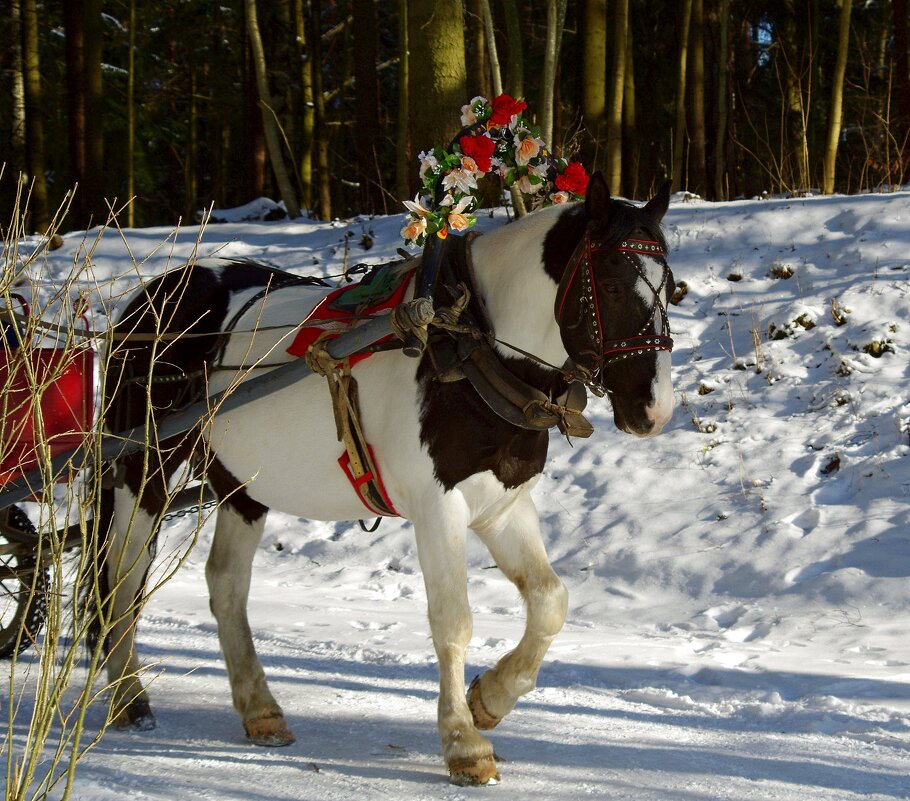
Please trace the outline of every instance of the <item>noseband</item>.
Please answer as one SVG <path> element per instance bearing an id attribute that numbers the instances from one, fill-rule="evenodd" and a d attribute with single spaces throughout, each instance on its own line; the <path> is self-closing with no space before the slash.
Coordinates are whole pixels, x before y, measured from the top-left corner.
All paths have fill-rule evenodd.
<path id="1" fill-rule="evenodd" d="M 589 329 L 593 336 L 589 353 L 593 356 L 593 371 L 596 376 L 604 367 L 622 360 L 657 350 L 672 351 L 673 344 L 667 311 L 661 296 L 669 279 L 670 271 L 666 259 L 666 252 L 660 242 L 653 240 L 626 238 L 618 246 L 606 246 L 603 242 L 592 240 L 588 232 L 572 254 L 566 273 L 568 278 L 561 283 L 556 318 L 560 324 L 567 297 L 578 280 L 579 307 L 591 317 Z M 654 294 L 654 300 L 643 325 L 634 335 L 618 339 L 604 339 L 599 303 L 596 295 L 593 254 L 610 251 L 619 252 L 631 263 L 637 274 Z M 650 281 L 644 269 L 642 260 L 634 256 L 654 258 L 662 264 L 663 269 L 660 283 L 656 288 Z M 656 315 L 660 316 L 660 333 L 654 333 L 652 324 Z M 652 333 L 645 333 L 651 327 Z"/>

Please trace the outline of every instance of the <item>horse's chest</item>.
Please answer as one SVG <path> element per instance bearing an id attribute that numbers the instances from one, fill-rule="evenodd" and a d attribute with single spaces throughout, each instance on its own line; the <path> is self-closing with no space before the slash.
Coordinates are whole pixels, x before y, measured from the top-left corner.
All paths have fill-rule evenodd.
<path id="1" fill-rule="evenodd" d="M 424 394 L 421 417 L 421 438 L 433 463 L 435 477 L 447 491 L 471 476 L 490 471 L 506 489 L 518 488 L 542 472 L 547 454 L 548 433 L 519 429 L 496 416 L 477 396 L 466 380 L 450 383 L 429 382 Z"/>

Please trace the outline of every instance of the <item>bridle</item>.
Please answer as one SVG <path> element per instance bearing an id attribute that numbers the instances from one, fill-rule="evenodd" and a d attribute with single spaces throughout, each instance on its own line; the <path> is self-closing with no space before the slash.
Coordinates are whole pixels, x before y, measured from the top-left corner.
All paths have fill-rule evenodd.
<path id="1" fill-rule="evenodd" d="M 594 337 L 590 351 L 584 350 L 583 355 L 592 357 L 593 365 L 584 371 L 596 376 L 601 375 L 603 368 L 623 360 L 653 351 L 672 351 L 673 345 L 668 315 L 662 295 L 670 278 L 670 270 L 663 245 L 658 240 L 627 237 L 614 247 L 593 239 L 587 231 L 570 258 L 557 300 L 556 321 L 561 324 L 566 301 L 576 282 L 580 282 L 580 306 L 589 316 L 589 329 Z M 621 252 L 654 295 L 654 300 L 643 325 L 634 335 L 616 339 L 604 339 L 600 308 L 596 294 L 593 255 L 599 252 Z M 649 280 L 640 257 L 657 259 L 663 267 L 660 284 L 656 287 Z M 659 314 L 661 333 L 655 333 L 653 322 Z"/>

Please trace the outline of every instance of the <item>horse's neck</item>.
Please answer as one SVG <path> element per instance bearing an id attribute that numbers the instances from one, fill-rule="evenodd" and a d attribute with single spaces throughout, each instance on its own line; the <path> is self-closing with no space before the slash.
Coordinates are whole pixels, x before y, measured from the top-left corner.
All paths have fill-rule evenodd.
<path id="1" fill-rule="evenodd" d="M 544 238 L 562 211 L 559 207 L 552 207 L 531 214 L 514 223 L 477 238 L 472 245 L 472 259 L 478 285 L 488 309 L 497 339 L 518 347 L 553 365 L 561 366 L 568 357 L 562 343 L 554 315 L 554 308 L 557 286 L 544 270 Z M 515 352 L 499 347 L 502 354 L 515 356 Z"/>

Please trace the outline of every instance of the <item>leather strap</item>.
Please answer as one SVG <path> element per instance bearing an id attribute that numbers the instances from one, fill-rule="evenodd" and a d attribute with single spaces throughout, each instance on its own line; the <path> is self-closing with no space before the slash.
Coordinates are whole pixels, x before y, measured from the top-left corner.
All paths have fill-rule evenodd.
<path id="1" fill-rule="evenodd" d="M 458 345 L 462 370 L 478 394 L 492 411 L 511 424 L 527 430 L 543 431 L 556 426 L 565 436 L 589 437 L 593 432 L 593 427 L 582 413 L 586 403 L 585 387 L 577 382 L 570 383 L 565 393 L 553 401 L 546 394 L 525 382 L 509 370 L 486 340 L 474 341 L 462 336 Z"/>

